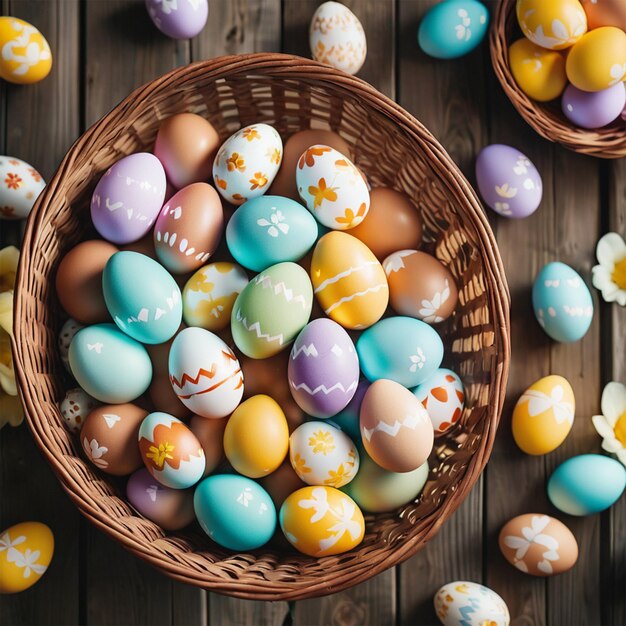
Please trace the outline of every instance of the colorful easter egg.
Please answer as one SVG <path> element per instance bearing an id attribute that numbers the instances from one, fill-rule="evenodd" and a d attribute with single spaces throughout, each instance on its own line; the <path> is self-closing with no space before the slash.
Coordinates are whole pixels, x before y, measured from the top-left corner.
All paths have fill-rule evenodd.
<path id="1" fill-rule="evenodd" d="M 48 43 L 39 30 L 26 21 L 14 17 L 4 16 L 0 18 L 0 78 L 16 84 L 31 84 L 41 81 L 49 74 L 52 64 L 52 54 Z"/>
<path id="2" fill-rule="evenodd" d="M 590 30 L 605 26 L 614 26 L 626 31 L 626 4 L 621 0 L 580 0 L 587 17 L 588 24 Z"/>
<path id="3" fill-rule="evenodd" d="M 164 2 L 160 0 L 145 0 L 146 6 L 151 19 L 155 25 L 163 34 L 174 39 L 189 39 L 197 36 L 203 29 L 206 23 L 208 15 L 208 0 L 178 0 L 174 2 Z"/>
<path id="4" fill-rule="evenodd" d="M 369 386 L 369 382 L 365 380 L 361 380 L 358 385 L 353 397 L 344 409 L 332 417 L 330 422 L 348 434 L 348 435 L 357 445 L 361 446 L 360 419 L 360 410 L 363 398 Z"/>
<path id="5" fill-rule="evenodd" d="M 6 156 L 0 156 L 0 219 L 15 220 L 24 219 L 28 216 L 38 197 L 45 186 L 45 182 L 39 173 L 27 163 L 14 157 Z"/>
<path id="6" fill-rule="evenodd" d="M 594 92 L 583 91 L 570 84 L 563 94 L 561 105 L 564 115 L 575 124 L 583 128 L 592 129 L 604 127 L 619 118 L 626 104 L 626 89 L 623 82 L 619 82 L 609 88 Z"/>
<path id="7" fill-rule="evenodd" d="M 59 333 L 58 344 L 59 355 L 66 369 L 71 373 L 69 363 L 69 348 L 75 334 L 85 326 L 70 317 L 63 325 Z"/>
<path id="8" fill-rule="evenodd" d="M 465 404 L 465 394 L 463 384 L 456 373 L 448 369 L 441 368 L 412 391 L 427 411 L 434 428 L 435 436 L 443 435 L 459 423 Z"/>
<path id="9" fill-rule="evenodd" d="M 89 413 L 100 404 L 97 400 L 78 387 L 74 388 L 68 390 L 60 404 L 60 409 L 64 422 L 66 428 L 72 433 L 78 433 L 82 428 Z"/>
<path id="10" fill-rule="evenodd" d="M 229 418 L 215 419 L 211 419 L 196 415 L 194 415 L 189 422 L 189 428 L 198 439 L 205 454 L 205 470 L 203 476 L 206 476 L 214 472 L 224 458 L 224 432 Z"/>
<path id="11" fill-rule="evenodd" d="M 517 0 L 516 11 L 519 24 L 524 35 L 532 42 L 544 48 L 558 50 L 568 48 L 577 42 L 587 31 L 587 19 L 579 0 Z"/>
<path id="12" fill-rule="evenodd" d="M 492 590 L 477 583 L 466 581 L 455 581 L 446 584 L 437 591 L 434 598 L 434 604 L 436 613 L 443 626 L 488 626 L 510 626 L 510 616 L 508 608 L 502 598 Z"/>
<path id="13" fill-rule="evenodd" d="M 287 458 L 278 469 L 260 480 L 260 484 L 267 491 L 278 510 L 287 497 L 294 492 L 307 485 L 297 476 L 289 460 Z"/>

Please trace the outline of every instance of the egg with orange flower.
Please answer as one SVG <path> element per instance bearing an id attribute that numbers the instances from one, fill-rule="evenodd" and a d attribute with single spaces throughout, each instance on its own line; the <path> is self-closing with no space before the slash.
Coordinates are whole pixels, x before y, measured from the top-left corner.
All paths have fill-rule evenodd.
<path id="1" fill-rule="evenodd" d="M 435 436 L 441 435 L 453 428 L 460 420 L 465 405 L 465 396 L 463 384 L 456 373 L 448 369 L 440 368 L 425 381 L 413 390 L 414 395 L 418 398 L 426 409 L 433 425 Z"/>
<path id="2" fill-rule="evenodd" d="M 46 185 L 40 174 L 29 164 L 19 159 L 9 156 L 0 156 L 0 219 L 8 219 L 12 220 L 23 219 L 27 217 L 39 195 Z"/>

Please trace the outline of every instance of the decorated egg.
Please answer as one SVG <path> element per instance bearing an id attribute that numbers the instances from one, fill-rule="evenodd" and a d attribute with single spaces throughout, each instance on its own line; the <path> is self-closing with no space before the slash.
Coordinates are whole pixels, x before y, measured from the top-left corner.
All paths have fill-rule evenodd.
<path id="1" fill-rule="evenodd" d="M 519 24 L 524 35 L 532 42 L 544 48 L 555 50 L 568 48 L 578 41 L 587 31 L 587 19 L 579 0 L 517 0 L 516 11 Z"/>
<path id="2" fill-rule="evenodd" d="M 0 156 L 0 219 L 15 220 L 27 218 L 39 195 L 45 186 L 45 182 L 39 173 L 27 163 L 14 157 L 6 156 Z M 2 20 L 7 18 L 0 18 L 0 30 Z"/>
<path id="3" fill-rule="evenodd" d="M 351 74 L 356 74 L 361 68 L 365 60 L 367 52 L 367 43 L 363 28 L 358 18 L 345 5 L 338 2 L 328 1 L 320 5 L 315 12 L 311 21 L 309 33 L 309 42 L 313 59 Z"/>
<path id="4" fill-rule="evenodd" d="M 332 416 L 331 423 L 339 428 L 347 434 L 357 445 L 361 446 L 360 419 L 360 410 L 363 398 L 369 386 L 369 382 L 365 380 L 360 381 L 352 398 L 343 410 Z"/>
<path id="5" fill-rule="evenodd" d="M 580 0 L 587 17 L 588 25 L 590 30 L 605 26 L 614 26 L 626 31 L 626 4 L 621 0 Z"/>
<path id="6" fill-rule="evenodd" d="M 227 418 L 217 419 L 208 419 L 194 414 L 189 423 L 189 427 L 200 443 L 205 455 L 205 470 L 203 476 L 207 476 L 213 472 L 224 458 L 224 444 L 223 446 L 224 433 L 228 420 Z"/>
<path id="7" fill-rule="evenodd" d="M 348 551 L 359 545 L 363 539 L 365 528 L 363 514 L 352 498 L 335 488 L 324 486 L 307 486 L 289 495 L 282 505 L 279 516 L 281 528 L 286 539 L 299 551 L 310 556 L 319 557 L 340 554 Z"/>
<path id="8" fill-rule="evenodd" d="M 177 396 L 189 410 L 203 417 L 212 418 L 221 418 L 230 414 L 238 405 L 242 397 L 244 384 L 239 361 L 227 344 L 216 335 L 206 330 L 194 327 L 182 330 L 175 338 L 169 353 L 169 364 L 170 382 Z"/>
<path id="9" fill-rule="evenodd" d="M 608 88 L 594 92 L 583 91 L 570 84 L 564 92 L 561 105 L 563 112 L 568 119 L 578 126 L 590 129 L 600 128 L 609 124 L 619 118 L 626 104 L 626 90 L 622 81 Z"/>
<path id="10" fill-rule="evenodd" d="M 437 591 L 434 598 L 434 604 L 436 613 L 443 626 L 479 626 L 509 626 L 510 622 L 509 610 L 501 597 L 490 589 L 477 583 L 465 581 L 455 581 L 446 584 Z M 471 615 L 471 623 L 466 619 Z"/>
<path id="11" fill-rule="evenodd" d="M 153 225 L 164 202 L 166 189 L 166 178 L 164 169 L 159 160 L 152 154 L 139 152 L 126 156 L 110 167 L 100 179 L 93 193 L 91 201 L 91 217 L 97 231 L 106 239 L 117 244 L 123 244 L 135 241 L 147 234 Z"/>
<path id="12" fill-rule="evenodd" d="M 465 404 L 465 394 L 462 382 L 456 373 L 449 369 L 441 368 L 413 390 L 414 395 L 418 398 L 426 410 L 433 425 L 435 436 L 442 435 L 454 427 L 460 420 Z"/>
<path id="13" fill-rule="evenodd" d="M 247 200 L 263 195 L 269 188 L 280 166 L 282 157 L 282 142 L 279 134 L 274 128 L 266 124 L 255 124 L 241 129 L 226 140 L 217 153 L 213 166 L 213 177 L 218 191 L 224 199 L 233 204 L 240 205 Z"/>
<path id="14" fill-rule="evenodd" d="M 278 510 L 282 505 L 285 499 L 292 493 L 307 485 L 297 476 L 289 460 L 287 458 L 280 466 L 280 467 L 270 474 L 260 479 L 261 486 L 267 491 Z"/>
<path id="15" fill-rule="evenodd" d="M 0 20 L 0 78 L 12 83 L 21 84 L 31 84 L 41 81 L 49 74 L 52 64 L 52 54 L 48 43 L 40 31 L 28 22 L 14 17 L 2 16 Z"/>
<path id="16" fill-rule="evenodd" d="M 276 354 L 291 344 L 302 329 L 308 322 L 311 314 L 313 294 L 310 281 L 306 272 L 301 266 L 290 262 L 285 262 L 270 267 L 259 274 L 243 289 L 234 304 L 231 319 L 231 330 L 234 342 L 242 353 L 252 358 L 266 358 Z"/>
<path id="17" fill-rule="evenodd" d="M 72 318 L 69 318 L 63 325 L 59 333 L 58 342 L 59 355 L 66 369 L 71 372 L 69 364 L 69 348 L 75 334 L 84 327 L 84 326 Z"/>
<path id="18" fill-rule="evenodd" d="M 82 388 L 73 388 L 68 390 L 60 404 L 60 408 L 61 414 L 64 420 L 65 427 L 72 433 L 78 433 L 82 428 L 89 413 L 100 404 L 98 401 L 87 393 Z"/>
<path id="19" fill-rule="evenodd" d="M 189 39 L 197 36 L 203 29 L 206 23 L 208 15 L 208 0 L 179 0 L 173 3 L 160 0 L 145 0 L 148 12 L 153 23 L 165 35 L 174 39 Z"/>
<path id="20" fill-rule="evenodd" d="M 239 552 L 252 550 L 260 547 L 270 540 L 276 528 L 276 509 L 268 493 L 257 483 L 249 478 L 235 475 L 215 475 L 204 479 L 195 490 L 194 499 L 194 508 L 200 525 L 210 538 L 223 547 Z"/>
<path id="21" fill-rule="evenodd" d="M 592 322 L 594 306 L 589 289 L 579 274 L 566 264 L 559 262 L 553 262 L 546 265 L 541 269 L 534 282 L 532 292 L 533 307 L 538 323 L 553 340 L 560 342 L 572 342 L 580 340 L 587 332 Z"/>
<path id="22" fill-rule="evenodd" d="M 367 247 L 362 242 L 348 234 L 334 231 L 327 233 L 318 242 L 313 251 L 310 273 L 315 295 L 320 305 L 329 317 L 346 328 L 351 329 L 367 328 L 379 320 L 386 310 L 389 298 L 389 290 L 385 274 L 381 264 Z"/>

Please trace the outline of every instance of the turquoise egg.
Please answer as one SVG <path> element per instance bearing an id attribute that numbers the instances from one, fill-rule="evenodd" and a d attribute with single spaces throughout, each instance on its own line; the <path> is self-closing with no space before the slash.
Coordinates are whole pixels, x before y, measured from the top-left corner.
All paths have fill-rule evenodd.
<path id="1" fill-rule="evenodd" d="M 533 307 L 537 320 L 548 336 L 558 342 L 572 342 L 580 340 L 586 333 L 591 325 L 594 309 L 591 293 L 581 276 L 569 266 L 560 262 L 553 262 L 546 265 L 541 269 L 534 282 L 532 292 Z"/>
<path id="2" fill-rule="evenodd" d="M 381 379 L 390 379 L 408 388 L 419 385 L 437 370 L 442 362 L 444 350 L 442 341 L 438 333 L 429 325 L 417 319 L 400 316 L 383 319 L 364 331 L 357 342 L 356 347 L 362 372 L 372 382 Z"/>
<path id="3" fill-rule="evenodd" d="M 133 339 L 148 344 L 157 344 L 166 342 L 177 332 L 182 320 L 182 302 L 180 289 L 173 278 L 164 267 L 146 255 L 130 251 L 121 251 L 111 256 L 104 269 L 102 278 L 104 298 L 108 309 L 118 327 Z"/>
<path id="4" fill-rule="evenodd" d="M 236 551 L 246 551 L 259 548 L 269 541 L 275 532 L 277 521 L 276 509 L 270 496 L 259 484 L 249 478 L 237 475 L 223 474 L 206 477 L 197 487 L 194 496 L 194 509 L 200 525 L 210 538 L 221 546 Z"/>
<path id="5" fill-rule="evenodd" d="M 306 255 L 317 239 L 318 233 L 317 221 L 307 209 L 295 201 L 284 197 L 264 195 L 247 201 L 237 209 L 229 221 L 226 231 L 226 239 L 229 250 L 235 259 L 243 266 L 258 272 L 278 263 L 289 261 L 297 261 Z"/>
<path id="6" fill-rule="evenodd" d="M 626 485 L 626 470 L 622 464 L 615 460 L 606 456 L 595 454 L 585 454 L 570 458 L 557 467 L 548 481 L 547 491 L 548 497 L 553 505 L 562 512 L 572 515 L 579 516 L 591 515 L 602 511 L 613 505 L 621 496 Z"/>
<path id="7" fill-rule="evenodd" d="M 460 57 L 468 53 L 480 44 L 487 31 L 489 20 L 489 13 L 485 6 L 475 0 L 447 0 L 432 7 L 425 15 L 419 27 L 418 34 L 418 42 L 422 50 L 427 54 L 433 57 L 443 59 L 450 59 Z"/>
<path id="8" fill-rule="evenodd" d="M 99 324 L 86 327 L 77 332 L 69 347 L 69 360 L 71 371 L 81 388 L 96 399 L 108 404 L 121 404 L 130 402 L 142 394 L 148 387 L 152 378 L 152 365 L 147 351 L 144 346 L 121 331 L 114 324 Z"/>

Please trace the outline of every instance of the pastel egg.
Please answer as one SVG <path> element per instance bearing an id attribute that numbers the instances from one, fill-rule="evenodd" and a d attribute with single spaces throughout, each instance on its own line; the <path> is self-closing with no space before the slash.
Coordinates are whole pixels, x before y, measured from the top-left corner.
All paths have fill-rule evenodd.
<path id="1" fill-rule="evenodd" d="M 563 112 L 567 118 L 579 127 L 591 129 L 604 127 L 619 118 L 626 104 L 626 89 L 622 81 L 608 88 L 595 92 L 583 91 L 570 84 L 566 89 L 561 102 Z"/>
<path id="2" fill-rule="evenodd" d="M 555 507 L 566 514 L 577 516 L 591 515 L 602 511 L 613 505 L 621 496 L 626 485 L 626 470 L 622 464 L 615 460 L 606 456 L 595 454 L 585 454 L 570 458 L 557 467 L 549 479 L 547 487 L 548 498 Z"/>
<path id="3" fill-rule="evenodd" d="M 163 34 L 174 39 L 189 39 L 198 35 L 203 29 L 206 23 L 208 15 L 208 0 L 182 0 L 172 3 L 165 3 L 160 0 L 145 0 L 147 9 L 151 19 L 155 25 Z"/>
<path id="4" fill-rule="evenodd" d="M 554 340 L 558 342 L 572 342 L 580 340 L 587 332 L 591 324 L 594 310 L 591 294 L 587 286 L 579 274 L 565 263 L 553 262 L 544 266 L 538 274 L 533 284 L 532 295 L 533 308 L 538 322 L 547 334 Z"/>
<path id="5" fill-rule="evenodd" d="M 279 516 L 281 528 L 287 540 L 300 552 L 315 557 L 335 555 L 349 551 L 359 545 L 363 539 L 365 527 L 363 514 L 352 498 L 335 488 L 323 486 L 310 486 L 302 488 L 288 496 L 282 505 Z"/>
<path id="6" fill-rule="evenodd" d="M 239 361 L 227 344 L 216 335 L 206 330 L 194 327 L 182 330 L 175 338 L 169 353 L 169 364 L 170 382 L 177 396 L 189 410 L 203 417 L 212 418 L 222 418 L 233 412 L 242 398 L 244 385 Z"/>
<path id="7" fill-rule="evenodd" d="M 213 167 L 213 177 L 217 189 L 224 199 L 232 204 L 241 205 L 247 200 L 263 195 L 269 188 L 280 167 L 282 156 L 282 141 L 277 131 L 267 124 L 255 124 L 239 130 L 226 140 L 217 153 Z"/>
<path id="8" fill-rule="evenodd" d="M 359 240 L 346 233 L 334 231 L 326 234 L 316 244 L 313 253 L 310 273 L 315 295 L 320 305 L 329 317 L 346 328 L 351 329 L 367 328 L 379 320 L 386 310 L 389 298 L 389 290 L 385 274 L 381 264 L 367 247 Z"/>
<path id="9" fill-rule="evenodd" d="M 45 573 L 52 559 L 54 551 L 54 536 L 49 527 L 39 522 L 22 522 L 5 529 L 0 535 L 0 589 L 0 594 L 8 594 L 21 592 L 33 586 Z"/>
<path id="10" fill-rule="evenodd" d="M 353 442 L 345 433 L 326 422 L 312 421 L 301 425 L 292 433 L 289 442 L 289 449 L 290 461 L 294 470 L 301 480 L 310 485 L 325 485 L 339 488 L 350 482 L 356 474 L 359 468 L 359 454 Z"/>
<path id="11" fill-rule="evenodd" d="M 0 78 L 12 83 L 21 84 L 31 84 L 41 81 L 49 74 L 52 64 L 52 54 L 48 43 L 39 30 L 26 21 L 14 17 L 4 16 L 0 18 Z"/>
<path id="12" fill-rule="evenodd" d="M 353 397 L 343 410 L 332 417 L 331 423 L 339 428 L 347 434 L 357 445 L 361 446 L 360 417 L 360 410 L 363 398 L 369 386 L 369 382 L 365 380 L 361 380 L 358 385 Z"/>
<path id="13" fill-rule="evenodd" d="M 165 413 L 155 412 L 147 415 L 142 422 L 138 431 L 139 448 L 143 462 L 150 473 L 156 480 L 167 487 L 175 489 L 184 489 L 192 486 L 200 480 L 205 470 L 205 461 L 204 452 L 197 438 L 185 424 L 176 418 Z"/>
<path id="14" fill-rule="evenodd" d="M 268 492 L 278 510 L 286 499 L 290 494 L 307 485 L 297 476 L 288 458 L 280 466 L 280 467 L 270 474 L 260 479 L 261 486 Z"/>
<path id="15" fill-rule="evenodd" d="M 578 41 L 587 31 L 587 19 L 579 0 L 517 0 L 516 11 L 519 24 L 524 35 L 532 42 L 544 48 L 558 50 L 568 48 Z"/>
<path id="16" fill-rule="evenodd" d="M 307 149 L 299 159 L 296 172 L 296 179 L 299 195 L 319 223 L 335 230 L 348 230 L 360 224 L 367 214 L 370 204 L 370 197 L 366 182 L 360 172 L 348 158 L 329 146 L 315 145 Z"/>
<path id="17" fill-rule="evenodd" d="M 116 244 L 123 244 L 135 241 L 147 234 L 152 227 L 164 202 L 166 189 L 166 178 L 164 169 L 159 160 L 152 154 L 139 152 L 123 158 L 110 167 L 100 179 L 93 193 L 91 201 L 91 216 L 95 227 L 102 237 Z"/>
<path id="18" fill-rule="evenodd" d="M 213 472 L 224 458 L 224 444 L 223 446 L 224 433 L 228 420 L 227 418 L 217 419 L 211 419 L 195 415 L 189 421 L 189 427 L 200 443 L 205 455 L 205 470 L 203 476 L 206 476 Z"/>
<path id="19" fill-rule="evenodd" d="M 69 360 L 69 348 L 72 340 L 76 333 L 85 327 L 72 318 L 69 318 L 63 325 L 59 333 L 58 342 L 59 355 L 63 364 L 68 371 L 70 371 Z"/>
<path id="20" fill-rule="evenodd" d="M 215 475 L 204 479 L 195 490 L 194 499 L 194 508 L 200 525 L 210 538 L 223 547 L 239 552 L 252 550 L 260 547 L 270 540 L 276 528 L 276 509 L 268 493 L 257 483 L 249 478 L 235 475 Z"/>
<path id="21" fill-rule="evenodd" d="M 448 369 L 440 368 L 435 373 L 413 390 L 414 395 L 418 398 L 426 410 L 433 425 L 435 436 L 439 436 L 449 431 L 460 421 L 465 404 L 465 394 L 463 384 L 456 373 Z"/>
<path id="22" fill-rule="evenodd" d="M 99 324 L 84 328 L 77 333 L 72 341 L 69 351 L 69 360 L 72 373 L 81 387 L 96 399 L 109 404 L 122 404 L 133 400 L 145 392 L 149 385 L 152 377 L 152 365 L 148 354 L 144 346 L 121 331 L 114 324 Z"/>
<path id="23" fill-rule="evenodd" d="M 352 398 L 357 388 L 360 372 L 357 354 L 353 343 L 347 332 L 337 323 L 329 319 L 319 318 L 309 323 L 298 336 L 292 347 L 288 369 L 288 377 L 292 395 L 304 412 L 317 418 L 326 418 L 334 415 L 346 407 Z"/>
<path id="24" fill-rule="evenodd" d="M 590 30 L 605 26 L 614 26 L 626 31 L 626 4 L 621 0 L 580 0 L 587 17 L 588 24 Z"/>
<path id="25" fill-rule="evenodd" d="M 68 390 L 60 404 L 60 408 L 61 414 L 64 420 L 65 427 L 72 433 L 78 433 L 82 428 L 89 413 L 98 406 L 99 402 L 79 387 Z"/>
<path id="26" fill-rule="evenodd" d="M 300 266 L 290 262 L 285 262 L 273 266 L 265 270 L 252 279 L 239 295 L 234 305 L 231 318 L 231 330 L 234 342 L 242 353 L 252 358 L 265 358 L 275 355 L 290 345 L 308 322 L 311 314 L 313 294 L 310 280 L 304 269 Z"/>
<path id="27" fill-rule="evenodd" d="M 434 596 L 434 606 L 438 618 L 444 626 L 468 626 L 467 616 L 471 614 L 471 625 L 510 626 L 510 616 L 508 608 L 502 598 L 492 590 L 477 583 L 466 581 L 454 581 L 442 586 Z"/>
<path id="28" fill-rule="evenodd" d="M 500 531 L 499 540 L 499 547 L 504 557 L 508 562 L 519 570 L 530 575 L 544 577 L 563 573 L 574 566 L 578 557 L 578 545 L 572 532 L 560 521 L 552 517 L 541 514 L 524 514 L 516 517 L 507 522 Z"/>
<path id="29" fill-rule="evenodd" d="M 45 182 L 41 176 L 31 165 L 17 158 L 8 156 L 0 156 L 0 219 L 15 220 L 26 219 L 39 195 L 45 186 Z M 0 23 L 4 18 L 0 18 Z"/>

